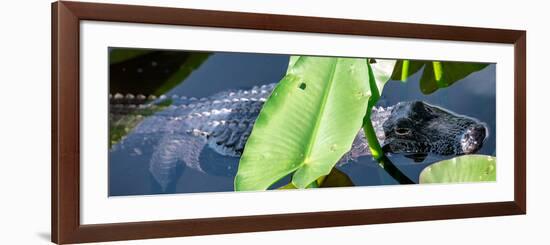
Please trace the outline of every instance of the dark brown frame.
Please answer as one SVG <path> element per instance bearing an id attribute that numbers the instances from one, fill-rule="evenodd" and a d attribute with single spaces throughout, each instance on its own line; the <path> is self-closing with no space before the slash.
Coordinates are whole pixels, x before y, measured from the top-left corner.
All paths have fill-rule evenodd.
<path id="1" fill-rule="evenodd" d="M 167 237 L 311 228 L 446 219 L 525 214 L 526 210 L 526 31 L 418 24 L 294 16 L 155 7 L 74 2 L 61 1 L 52 4 L 52 163 L 51 182 L 52 200 L 51 232 L 52 241 L 58 243 L 73 243 Z M 360 210 L 216 218 L 89 225 L 80 225 L 80 143 L 79 52 L 79 22 L 86 20 L 233 28 L 355 35 L 442 40 L 468 41 L 514 44 L 515 84 L 514 110 L 515 114 L 514 201 L 504 202 Z"/>

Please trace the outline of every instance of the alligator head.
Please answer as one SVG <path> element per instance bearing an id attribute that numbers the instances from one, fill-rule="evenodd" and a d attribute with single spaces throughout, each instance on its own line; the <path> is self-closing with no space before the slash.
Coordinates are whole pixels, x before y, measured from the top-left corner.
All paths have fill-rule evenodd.
<path id="1" fill-rule="evenodd" d="M 401 102 L 394 106 L 388 118 L 382 125 L 385 136 L 384 144 L 383 148 L 385 152 L 398 153 L 402 153 L 417 160 L 423 160 L 429 152 L 440 155 L 454 155 L 471 154 L 477 152 L 482 146 L 487 134 L 487 129 L 485 125 L 471 118 L 453 113 L 442 108 L 419 101 Z"/>

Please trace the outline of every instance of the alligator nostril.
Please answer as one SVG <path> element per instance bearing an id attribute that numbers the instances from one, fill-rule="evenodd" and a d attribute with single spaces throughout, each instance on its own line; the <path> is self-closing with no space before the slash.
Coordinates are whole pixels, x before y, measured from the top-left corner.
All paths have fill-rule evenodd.
<path id="1" fill-rule="evenodd" d="M 482 142 L 485 138 L 487 133 L 486 131 L 487 131 L 486 127 L 483 125 L 477 124 L 472 127 L 472 131 L 475 139 L 478 141 Z"/>
<path id="2" fill-rule="evenodd" d="M 487 130 L 485 126 L 480 124 L 476 124 L 467 128 L 463 136 L 462 135 L 461 143 L 462 149 L 465 154 L 469 154 L 477 152 L 482 146 L 487 134 Z"/>

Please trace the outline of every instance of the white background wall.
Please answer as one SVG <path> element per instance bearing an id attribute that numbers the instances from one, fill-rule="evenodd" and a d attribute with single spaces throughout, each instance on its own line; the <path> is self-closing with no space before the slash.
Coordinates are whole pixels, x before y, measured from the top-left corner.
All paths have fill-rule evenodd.
<path id="1" fill-rule="evenodd" d="M 298 243 L 317 244 L 397 244 L 492 244 L 511 243 L 548 244 L 547 222 L 550 217 L 550 195 L 546 178 L 550 173 L 550 163 L 547 159 L 548 145 L 548 99 L 546 95 L 550 88 L 550 80 L 546 76 L 550 41 L 550 31 L 546 23 L 550 21 L 544 1 L 438 1 L 364 1 L 336 0 L 330 1 L 278 0 L 251 1 L 243 0 L 224 0 L 154 1 L 150 0 L 116 1 L 111 2 L 135 3 L 224 10 L 305 15 L 408 22 L 519 29 L 527 29 L 528 97 L 527 141 L 528 153 L 528 215 L 520 216 L 407 223 L 255 233 L 134 241 L 119 244 L 294 244 Z M 0 9 L 0 99 L 1 103 L 0 138 L 0 189 L 1 193 L 0 210 L 0 240 L 2 244 L 45 244 L 49 241 L 50 219 L 50 2 L 46 0 L 29 0 L 25 1 L 5 1 Z"/>

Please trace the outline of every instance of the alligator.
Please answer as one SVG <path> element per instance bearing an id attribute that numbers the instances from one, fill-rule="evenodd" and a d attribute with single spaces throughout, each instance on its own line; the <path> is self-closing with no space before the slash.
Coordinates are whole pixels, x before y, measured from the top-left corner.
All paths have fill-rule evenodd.
<path id="1" fill-rule="evenodd" d="M 141 103 L 137 107 L 150 107 L 169 100 L 170 105 L 145 118 L 132 130 L 130 134 L 113 147 L 111 151 L 126 147 L 132 147 L 142 141 L 156 136 L 149 168 L 151 174 L 164 190 L 178 178 L 176 168 L 183 163 L 188 167 L 204 173 L 205 171 L 199 159 L 205 146 L 224 156 L 239 157 L 242 153 L 255 121 L 264 103 L 270 95 L 276 84 L 268 84 L 245 90 L 231 90 L 220 92 L 208 97 L 200 99 L 176 95 L 151 98 L 155 103 Z M 481 148 L 486 137 L 487 131 L 486 125 L 473 118 L 457 114 L 443 108 L 420 101 L 400 102 L 390 107 L 373 107 L 371 119 L 378 139 L 386 153 L 402 154 L 417 161 L 422 161 L 427 154 L 448 155 L 474 154 Z M 359 131 L 349 152 L 344 155 L 338 163 L 340 165 L 371 154 L 362 129 Z M 128 96 L 116 95 L 111 97 L 110 114 L 124 113 L 125 107 L 137 108 L 133 103 L 115 103 L 116 100 L 133 100 L 146 101 L 146 96 Z"/>

